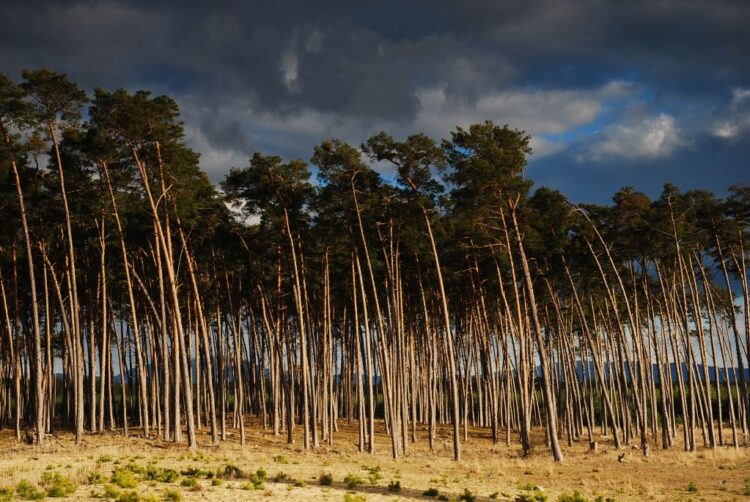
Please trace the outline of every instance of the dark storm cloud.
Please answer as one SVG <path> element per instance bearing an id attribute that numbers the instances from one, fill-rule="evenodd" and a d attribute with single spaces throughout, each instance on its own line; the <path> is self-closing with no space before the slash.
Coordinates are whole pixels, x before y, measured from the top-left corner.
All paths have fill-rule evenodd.
<path id="1" fill-rule="evenodd" d="M 439 137 L 456 125 L 488 118 L 526 128 L 536 136 L 537 158 L 532 165 L 549 184 L 567 189 L 571 177 L 584 171 L 590 187 L 610 191 L 621 183 L 657 185 L 665 180 L 715 183 L 698 164 L 712 161 L 717 151 L 726 165 L 739 166 L 746 149 L 750 117 L 744 90 L 750 88 L 749 3 L 742 2 L 464 1 L 432 2 L 310 1 L 244 2 L 114 1 L 4 1 L 0 7 L 0 71 L 16 77 L 22 68 L 46 66 L 66 72 L 83 86 L 145 88 L 175 96 L 183 110 L 188 141 L 203 154 L 204 165 L 216 180 L 231 165 L 243 162 L 256 147 L 283 155 L 308 158 L 313 144 L 330 135 L 357 142 L 381 127 L 402 135 L 419 128 Z M 720 179 L 748 178 L 738 167 Z"/>

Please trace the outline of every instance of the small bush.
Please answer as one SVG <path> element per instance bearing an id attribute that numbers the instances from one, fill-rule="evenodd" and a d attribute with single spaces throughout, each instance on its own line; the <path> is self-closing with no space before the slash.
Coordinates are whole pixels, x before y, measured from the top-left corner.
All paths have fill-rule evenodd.
<path id="1" fill-rule="evenodd" d="M 745 496 L 750 496 L 750 478 L 746 478 L 744 481 L 744 490 L 743 492 Z"/>
<path id="2" fill-rule="evenodd" d="M 696 493 L 698 492 L 698 488 L 695 482 L 690 482 L 687 488 L 687 491 L 691 493 Z"/>
<path id="3" fill-rule="evenodd" d="M 121 491 L 116 488 L 115 486 L 111 485 L 107 485 L 103 494 L 102 493 L 102 498 L 113 499 L 117 499 L 121 495 Z"/>
<path id="4" fill-rule="evenodd" d="M 263 480 L 267 480 L 268 476 L 268 473 L 262 468 L 260 468 L 256 471 L 255 476 L 258 478 Z"/>
<path id="5" fill-rule="evenodd" d="M 520 494 L 515 497 L 514 502 L 546 502 L 548 497 L 544 494 L 538 491 L 532 493 L 524 493 Z"/>
<path id="6" fill-rule="evenodd" d="M 438 488 L 431 487 L 430 488 L 423 492 L 422 495 L 428 497 L 437 497 L 439 494 Z"/>
<path id="7" fill-rule="evenodd" d="M 575 491 L 572 495 L 564 493 L 558 497 L 558 502 L 589 502 L 579 491 Z"/>
<path id="8" fill-rule="evenodd" d="M 233 479 L 239 479 L 244 478 L 244 473 L 237 467 L 233 465 L 229 464 L 224 469 L 222 474 L 224 478 Z"/>
<path id="9" fill-rule="evenodd" d="M 45 492 L 41 490 L 36 486 L 26 480 L 22 480 L 17 484 L 16 488 L 16 492 L 19 498 L 26 500 L 41 500 L 45 498 Z"/>
<path id="10" fill-rule="evenodd" d="M 291 478 L 283 471 L 281 471 L 275 475 L 272 479 L 274 482 L 279 483 L 285 482 L 290 480 Z"/>
<path id="11" fill-rule="evenodd" d="M 365 497 L 366 496 L 347 493 L 345 493 L 344 496 L 344 502 L 367 502 Z"/>
<path id="12" fill-rule="evenodd" d="M 211 485 L 214 486 L 218 486 L 222 484 L 222 480 L 218 478 L 213 478 L 211 481 Z"/>
<path id="13" fill-rule="evenodd" d="M 166 501 L 179 502 L 183 499 L 182 495 L 179 491 L 172 489 L 167 489 L 164 493 L 162 498 Z"/>
<path id="14" fill-rule="evenodd" d="M 76 484 L 69 478 L 62 475 L 56 472 L 44 472 L 42 480 L 42 484 L 46 490 L 47 496 L 54 498 L 65 497 L 74 493 L 77 488 Z"/>
<path id="15" fill-rule="evenodd" d="M 400 481 L 396 480 L 394 480 L 389 483 L 387 488 L 389 492 L 396 493 L 400 493 L 401 489 Z"/>
<path id="16" fill-rule="evenodd" d="M 321 486 L 331 486 L 333 483 L 333 478 L 332 474 L 328 473 L 321 473 L 318 480 Z"/>
<path id="17" fill-rule="evenodd" d="M 101 455 L 97 460 L 98 463 L 106 463 L 114 461 L 111 455 Z"/>
<path id="18" fill-rule="evenodd" d="M 499 492 L 493 492 L 493 493 L 489 495 L 489 498 L 494 500 L 499 498 Z"/>
<path id="19" fill-rule="evenodd" d="M 8 502 L 12 500 L 15 491 L 13 487 L 7 486 L 4 486 L 0 487 L 0 502 Z"/>
<path id="20" fill-rule="evenodd" d="M 307 483 L 303 480 L 296 480 L 293 482 L 293 486 L 298 487 L 306 487 L 307 485 Z"/>
<path id="21" fill-rule="evenodd" d="M 170 469 L 163 469 L 153 466 L 149 466 L 145 472 L 145 477 L 147 480 L 158 481 L 164 483 L 171 483 L 176 482 L 180 475 L 176 470 Z"/>
<path id="22" fill-rule="evenodd" d="M 101 472 L 97 471 L 93 471 L 88 474 L 87 479 L 88 484 L 100 484 L 104 483 L 105 479 L 104 475 Z"/>
<path id="23" fill-rule="evenodd" d="M 129 491 L 123 493 L 117 498 L 117 502 L 140 502 L 140 498 L 136 491 Z"/>
<path id="24" fill-rule="evenodd" d="M 595 502 L 616 502 L 614 498 L 610 497 L 606 497 L 600 495 L 595 497 Z"/>
<path id="25" fill-rule="evenodd" d="M 273 457 L 273 461 L 280 464 L 287 464 L 289 463 L 287 458 L 285 456 L 281 455 L 277 455 Z"/>
<path id="26" fill-rule="evenodd" d="M 363 466 L 364 470 L 368 471 L 369 475 L 368 476 L 368 480 L 371 485 L 376 485 L 381 478 L 380 470 L 380 466 L 376 466 L 372 467 Z"/>
<path id="27" fill-rule="evenodd" d="M 111 481 L 113 483 L 121 488 L 134 488 L 138 485 L 138 481 L 130 470 L 122 468 L 118 468 L 113 471 Z"/>
<path id="28" fill-rule="evenodd" d="M 197 484 L 197 480 L 193 478 L 186 478 L 181 481 L 180 485 L 184 487 L 190 488 L 196 486 Z"/>
<path id="29" fill-rule="evenodd" d="M 358 476 L 351 474 L 347 474 L 347 475 L 344 479 L 344 483 L 346 484 L 347 488 L 351 489 L 355 488 L 360 485 L 363 484 L 363 479 Z"/>
<path id="30" fill-rule="evenodd" d="M 464 489 L 464 493 L 458 499 L 464 502 L 475 502 L 476 497 L 472 493 L 472 492 L 467 489 Z"/>

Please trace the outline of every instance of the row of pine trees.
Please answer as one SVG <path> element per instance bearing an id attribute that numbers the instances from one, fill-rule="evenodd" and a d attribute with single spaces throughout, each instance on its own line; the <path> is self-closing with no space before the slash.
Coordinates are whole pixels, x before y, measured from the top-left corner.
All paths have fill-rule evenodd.
<path id="1" fill-rule="evenodd" d="M 562 461 L 565 446 L 610 438 L 616 448 L 635 444 L 647 455 L 650 448 L 746 447 L 749 437 L 748 351 L 750 344 L 747 268 L 750 227 L 750 187 L 734 186 L 723 199 L 707 191 L 684 192 L 668 184 L 656 201 L 629 187 L 615 193 L 612 205 L 574 205 L 556 190 L 533 187 L 525 172 L 531 138 L 523 131 L 487 122 L 456 129 L 440 143 L 420 133 L 398 140 L 383 131 L 357 146 L 330 139 L 315 147 L 309 162 L 254 153 L 247 167 L 231 168 L 218 190 L 199 167 L 199 155 L 185 145 L 178 107 L 169 97 L 125 90 L 84 92 L 64 74 L 44 70 L 24 71 L 19 83 L 0 74 L 0 425 L 41 446 L 49 435 L 71 430 L 79 444 L 86 434 L 113 431 L 197 445 L 227 440 L 228 430 L 244 444 L 248 425 L 302 440 L 305 449 L 334 443 L 340 426 L 357 424 L 360 452 L 388 448 L 394 457 L 407 454 L 412 443 L 425 440 L 433 450 L 451 448 L 456 461 L 472 427 L 489 430 L 493 442 L 519 447 L 526 456 L 542 438 L 555 460 Z"/>

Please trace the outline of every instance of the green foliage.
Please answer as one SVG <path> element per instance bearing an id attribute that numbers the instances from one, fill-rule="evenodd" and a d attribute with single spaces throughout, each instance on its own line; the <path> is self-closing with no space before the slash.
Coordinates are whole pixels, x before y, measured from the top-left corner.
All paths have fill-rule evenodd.
<path id="1" fill-rule="evenodd" d="M 465 488 L 463 494 L 459 496 L 459 500 L 465 502 L 475 502 L 476 498 L 476 497 L 472 492 Z"/>
<path id="2" fill-rule="evenodd" d="M 13 487 L 7 486 L 0 486 L 0 502 L 7 502 L 11 500 L 12 500 L 15 491 Z"/>
<path id="3" fill-rule="evenodd" d="M 371 485 L 376 485 L 382 477 L 380 472 L 381 470 L 380 466 L 372 466 L 374 467 L 363 466 L 363 469 L 368 472 L 368 480 Z"/>
<path id="4" fill-rule="evenodd" d="M 197 485 L 197 480 L 193 478 L 186 478 L 181 481 L 180 485 L 184 487 L 189 487 L 187 488 L 193 487 Z"/>
<path id="5" fill-rule="evenodd" d="M 165 469 L 159 468 L 155 466 L 148 466 L 145 471 L 145 479 L 165 483 L 172 483 L 178 480 L 180 475 L 176 470 L 170 469 Z"/>
<path id="6" fill-rule="evenodd" d="M 548 499 L 547 495 L 539 491 L 535 491 L 531 493 L 522 493 L 515 496 L 514 502 L 546 502 Z"/>
<path id="7" fill-rule="evenodd" d="M 229 464 L 230 465 L 226 465 L 222 472 L 222 476 L 227 479 L 241 479 L 245 477 L 245 475 L 242 470 L 237 467 L 233 465 Z"/>
<path id="8" fill-rule="evenodd" d="M 112 499 L 118 499 L 122 492 L 113 485 L 107 485 L 103 494 L 102 495 L 103 498 Z"/>
<path id="9" fill-rule="evenodd" d="M 181 493 L 177 490 L 172 489 L 168 489 L 164 491 L 162 499 L 166 501 L 177 502 L 182 501 L 183 497 Z"/>
<path id="10" fill-rule="evenodd" d="M 88 474 L 87 476 L 87 480 L 88 484 L 100 484 L 104 483 L 106 478 L 105 477 L 101 472 L 97 470 L 98 471 L 93 471 Z"/>
<path id="11" fill-rule="evenodd" d="M 431 487 L 422 493 L 423 496 L 430 497 L 436 497 L 440 494 L 437 488 Z"/>
<path id="12" fill-rule="evenodd" d="M 307 483 L 303 480 L 298 479 L 293 481 L 293 486 L 298 487 L 306 487 L 307 485 Z"/>
<path id="13" fill-rule="evenodd" d="M 401 490 L 401 486 L 400 481 L 396 480 L 394 480 L 389 483 L 387 488 L 389 492 L 395 493 L 399 493 Z"/>
<path id="14" fill-rule="evenodd" d="M 688 485 L 687 487 L 687 491 L 691 493 L 696 493 L 699 491 L 696 483 L 691 481 Z"/>
<path id="15" fill-rule="evenodd" d="M 65 497 L 72 494 L 76 491 L 77 487 L 75 483 L 71 479 L 56 472 L 44 472 L 42 479 L 42 485 L 45 488 L 47 496 L 54 498 Z"/>
<path id="16" fill-rule="evenodd" d="M 46 496 L 45 492 L 37 487 L 37 486 L 25 480 L 21 480 L 16 486 L 16 492 L 18 497 L 24 500 L 43 500 Z"/>
<path id="17" fill-rule="evenodd" d="M 113 471 L 111 478 L 111 482 L 121 488 L 134 488 L 138 485 L 138 481 L 131 471 L 126 468 L 118 468 Z"/>
<path id="18" fill-rule="evenodd" d="M 363 480 L 359 476 L 349 473 L 344 479 L 345 484 L 349 489 L 353 489 L 362 484 L 363 484 Z"/>
<path id="19" fill-rule="evenodd" d="M 589 499 L 585 498 L 579 491 L 574 491 L 572 495 L 565 493 L 561 494 L 558 498 L 558 502 L 589 502 Z"/>
<path id="20" fill-rule="evenodd" d="M 363 495 L 353 494 L 349 493 L 345 493 L 343 497 L 344 498 L 344 502 L 366 502 L 366 497 Z"/>
<path id="21" fill-rule="evenodd" d="M 118 498 L 117 497 L 117 502 L 142 502 L 142 500 L 139 496 L 137 492 L 133 491 L 128 491 L 120 494 Z"/>
<path id="22" fill-rule="evenodd" d="M 332 474 L 328 473 L 321 473 L 318 480 L 320 485 L 323 486 L 331 486 L 333 483 L 333 478 Z"/>
<path id="23" fill-rule="evenodd" d="M 273 461 L 280 464 L 288 464 L 289 462 L 287 458 L 283 455 L 275 455 L 277 456 L 273 456 Z"/>

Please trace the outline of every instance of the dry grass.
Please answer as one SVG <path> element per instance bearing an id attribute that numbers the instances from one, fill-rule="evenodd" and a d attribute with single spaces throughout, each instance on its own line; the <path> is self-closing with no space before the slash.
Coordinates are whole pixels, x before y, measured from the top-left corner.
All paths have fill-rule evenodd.
<path id="1" fill-rule="evenodd" d="M 648 459 L 628 448 L 624 464 L 617 461 L 618 453 L 603 439 L 598 453 L 590 454 L 584 441 L 565 448 L 566 460 L 556 465 L 545 448 L 539 447 L 530 459 L 520 458 L 518 446 L 493 445 L 486 430 L 470 430 L 469 440 L 463 444 L 463 462 L 452 462 L 449 428 L 439 431 L 438 452 L 429 452 L 424 430 L 419 442 L 408 445 L 408 455 L 395 461 L 391 458 L 389 440 L 380 426 L 374 455 L 357 453 L 357 427 L 342 423 L 332 446 L 325 445 L 308 452 L 301 448 L 301 437 L 291 446 L 281 437 L 261 432 L 256 422 L 249 427 L 246 446 L 239 446 L 237 434 L 230 432 L 227 442 L 211 447 L 207 430 L 201 431 L 199 452 L 192 454 L 185 447 L 139 437 L 125 438 L 118 434 L 86 435 L 82 447 L 74 447 L 71 434 L 55 435 L 44 449 L 16 444 L 11 431 L 0 431 L 0 487 L 15 487 L 22 479 L 42 487 L 45 473 L 56 472 L 78 484 L 71 500 L 138 493 L 142 500 L 176 499 L 178 494 L 185 500 L 344 500 L 364 496 L 367 501 L 392 500 L 437 500 L 422 494 L 433 487 L 448 500 L 458 500 L 467 488 L 479 501 L 515 499 L 525 494 L 543 493 L 553 502 L 563 493 L 580 492 L 587 501 L 599 496 L 616 500 L 722 501 L 747 500 L 746 491 L 750 485 L 750 450 L 727 448 L 686 453 L 678 446 L 670 451 L 653 450 Z M 135 488 L 119 488 L 112 483 L 112 473 L 126 468 L 138 482 Z M 349 489 L 344 479 L 360 478 L 361 484 Z M 332 484 L 320 484 L 321 474 L 331 474 Z M 181 473 L 178 477 L 163 474 L 170 469 Z M 388 491 L 398 481 L 400 491 Z M 543 437 L 536 437 L 536 444 L 543 444 Z M 227 466 L 235 466 L 239 471 L 227 470 Z"/>

